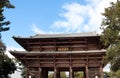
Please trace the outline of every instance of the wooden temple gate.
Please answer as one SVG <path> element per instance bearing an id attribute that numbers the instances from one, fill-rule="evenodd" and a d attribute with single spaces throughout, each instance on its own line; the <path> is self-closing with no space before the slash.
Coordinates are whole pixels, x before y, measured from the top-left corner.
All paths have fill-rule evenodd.
<path id="1" fill-rule="evenodd" d="M 17 37 L 12 37 L 27 51 L 10 51 L 12 55 L 13 55 L 24 64 L 27 69 L 26 74 L 26 78 L 29 78 L 29 76 L 32 76 L 32 78 L 48 78 L 48 75 L 49 71 L 53 71 L 54 73 L 54 78 L 61 78 L 60 76 L 60 72 L 63 71 L 68 71 L 69 73 L 69 78 L 74 78 L 74 72 L 79 71 L 83 71 L 84 75 L 84 77 L 82 78 L 103 78 L 103 68 L 105 65 L 103 61 L 103 58 L 105 55 L 106 50 L 103 49 L 105 48 L 102 44 L 100 40 L 100 36 L 95 33 L 78 33 L 76 34 L 50 34 L 38 35 L 27 38 Z"/>

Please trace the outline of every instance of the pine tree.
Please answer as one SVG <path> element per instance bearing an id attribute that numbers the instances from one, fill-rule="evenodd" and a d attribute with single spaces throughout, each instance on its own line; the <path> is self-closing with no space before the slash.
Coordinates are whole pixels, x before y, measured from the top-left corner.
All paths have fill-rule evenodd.
<path id="1" fill-rule="evenodd" d="M 101 39 L 104 43 L 104 45 L 108 46 L 106 56 L 106 61 L 110 63 L 111 65 L 111 70 L 114 72 L 118 72 L 116 71 L 120 70 L 120 1 L 118 0 L 117 1 L 116 3 L 111 2 L 111 6 L 107 8 L 105 8 L 105 12 L 101 14 L 104 16 L 104 19 L 103 19 L 101 27 L 103 31 L 102 34 Z"/>
<path id="2" fill-rule="evenodd" d="M 9 28 L 7 25 L 11 24 L 10 23 L 10 21 L 4 21 L 5 19 L 4 14 L 3 16 L 4 7 L 9 8 L 16 8 L 11 4 L 10 4 L 9 0 L 0 0 L 0 40 L 1 38 L 1 33 L 2 31 L 6 31 L 10 29 Z M 7 27 L 3 27 L 6 25 Z"/>
<path id="3" fill-rule="evenodd" d="M 0 78 L 9 78 L 9 74 L 15 73 L 14 72 L 16 69 L 17 68 L 13 60 L 6 55 L 5 54 L 4 52 L 6 51 L 6 47 L 2 41 L 1 38 L 1 32 L 9 30 L 9 27 L 8 26 L 6 27 L 3 26 L 8 25 L 11 23 L 8 21 L 4 21 L 5 18 L 3 14 L 4 8 L 4 7 L 9 8 L 14 8 L 14 6 L 10 4 L 9 0 L 0 0 Z"/>

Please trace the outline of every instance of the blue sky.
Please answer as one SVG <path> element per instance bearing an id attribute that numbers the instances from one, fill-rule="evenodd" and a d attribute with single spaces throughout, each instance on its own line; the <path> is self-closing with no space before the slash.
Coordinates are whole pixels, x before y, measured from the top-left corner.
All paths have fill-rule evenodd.
<path id="1" fill-rule="evenodd" d="M 115 0 L 10 0 L 11 3 L 15 5 L 16 8 L 14 9 L 5 9 L 4 14 L 6 18 L 6 22 L 7 20 L 11 21 L 10 28 L 10 30 L 6 32 L 2 32 L 2 39 L 5 44 L 6 44 L 7 48 L 7 49 L 11 50 L 15 49 L 16 50 L 20 50 L 21 48 L 12 38 L 12 36 L 18 36 L 27 37 L 32 36 L 36 34 L 43 34 L 62 33 L 74 33 L 87 32 L 91 32 L 95 31 L 98 33 L 102 32 L 99 30 L 103 16 L 100 14 L 104 12 L 104 8 L 109 6 L 109 3 L 112 1 L 117 1 Z M 11 77 L 14 78 L 16 78 L 16 76 Z M 18 75 L 17 78 L 19 78 Z"/>
<path id="2" fill-rule="evenodd" d="M 100 13 L 104 12 L 104 8 L 109 6 L 109 2 L 112 1 L 116 1 L 114 0 L 10 0 L 11 3 L 15 5 L 16 8 L 14 9 L 5 9 L 4 14 L 7 20 L 11 21 L 10 28 L 10 30 L 6 32 L 2 32 L 2 39 L 5 44 L 9 47 L 13 47 L 20 48 L 20 47 L 12 38 L 12 36 L 19 36 L 28 37 L 32 35 L 39 34 L 58 33 L 73 33 L 84 32 L 88 32 L 97 31 L 98 33 L 100 32 L 99 28 L 101 23 L 102 17 Z"/>

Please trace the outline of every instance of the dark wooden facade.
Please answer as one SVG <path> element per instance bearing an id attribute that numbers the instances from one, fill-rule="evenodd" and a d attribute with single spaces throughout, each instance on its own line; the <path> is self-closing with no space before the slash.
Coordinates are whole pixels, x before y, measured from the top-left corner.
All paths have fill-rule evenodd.
<path id="1" fill-rule="evenodd" d="M 60 78 L 60 71 L 69 71 L 69 76 L 70 78 L 74 78 L 74 72 L 77 71 L 83 71 L 84 73 L 84 77 L 82 78 L 95 78 L 95 76 L 98 76 L 98 78 L 103 78 L 103 68 L 105 64 L 103 62 L 103 58 L 105 55 L 106 50 L 103 49 L 105 48 L 102 44 L 100 40 L 100 36 L 96 35 L 98 34 L 90 33 L 79 34 L 58 34 L 42 35 L 38 35 L 27 38 L 17 37 L 13 37 L 17 43 L 18 42 L 26 51 L 9 51 L 26 66 L 27 70 L 26 78 L 28 78 L 29 75 L 32 75 L 32 77 L 39 78 L 48 78 L 48 71 L 54 71 L 54 78 Z"/>

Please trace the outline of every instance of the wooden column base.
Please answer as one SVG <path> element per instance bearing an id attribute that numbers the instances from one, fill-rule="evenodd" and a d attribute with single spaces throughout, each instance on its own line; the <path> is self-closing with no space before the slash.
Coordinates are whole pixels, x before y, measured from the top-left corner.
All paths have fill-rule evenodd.
<path id="1" fill-rule="evenodd" d="M 87 65 L 86 68 L 86 78 L 89 78 L 89 70 Z"/>
<path id="2" fill-rule="evenodd" d="M 73 70 L 70 66 L 70 70 L 69 68 L 70 71 L 69 74 L 70 78 L 73 78 L 74 77 Z"/>
<path id="3" fill-rule="evenodd" d="M 101 65 L 100 70 L 100 72 L 101 78 L 103 78 L 104 74 L 103 76 L 103 69 Z"/>

